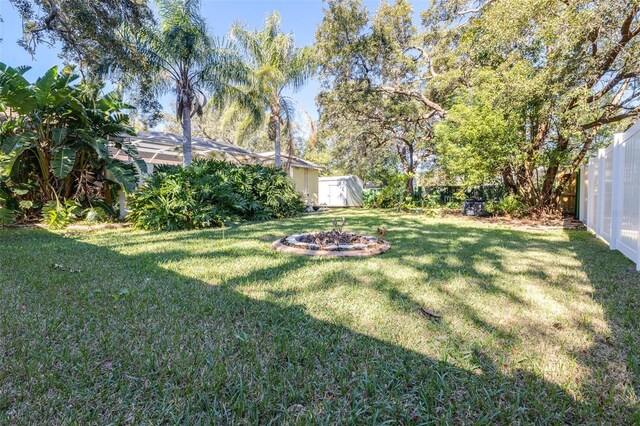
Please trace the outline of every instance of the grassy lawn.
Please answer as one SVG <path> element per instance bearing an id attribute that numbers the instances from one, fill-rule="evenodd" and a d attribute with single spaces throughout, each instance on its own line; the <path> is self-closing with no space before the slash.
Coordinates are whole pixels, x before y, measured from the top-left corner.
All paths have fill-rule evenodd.
<path id="1" fill-rule="evenodd" d="M 0 231 L 0 423 L 283 423 L 380 423 L 390 420 L 400 423 L 640 423 L 640 277 L 631 262 L 584 231 L 522 230 L 453 218 L 433 219 L 387 212 L 351 211 L 241 226 L 233 229 L 167 233 L 142 232 L 129 229 L 53 232 L 38 229 Z M 270 241 L 295 232 L 330 228 L 333 217 L 346 215 L 349 229 L 371 233 L 378 226 L 386 227 L 393 250 L 375 258 L 311 258 L 273 252 Z M 420 315 L 421 305 L 442 315 L 439 321 Z"/>

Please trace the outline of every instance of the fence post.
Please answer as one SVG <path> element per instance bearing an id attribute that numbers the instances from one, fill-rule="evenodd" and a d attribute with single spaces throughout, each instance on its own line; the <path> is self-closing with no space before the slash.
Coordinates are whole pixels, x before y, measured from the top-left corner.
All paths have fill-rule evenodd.
<path id="1" fill-rule="evenodd" d="M 604 210 L 604 182 L 606 173 L 605 172 L 605 149 L 599 149 L 598 152 L 597 163 L 598 175 L 598 179 L 596 183 L 597 187 L 597 205 L 595 206 L 596 210 L 596 218 L 595 229 L 596 235 L 601 236 L 603 235 Z"/>
<path id="2" fill-rule="evenodd" d="M 580 184 L 581 184 L 580 199 L 581 204 L 580 209 L 580 220 L 586 225 L 588 218 L 588 183 L 589 179 L 588 170 L 588 166 L 584 164 L 581 167 L 581 171 L 580 175 L 581 179 Z"/>
<path id="3" fill-rule="evenodd" d="M 590 230 L 595 231 L 595 224 L 594 217 L 596 213 L 596 207 L 594 204 L 594 192 L 596 183 L 593 178 L 595 171 L 595 165 L 593 159 L 590 159 L 588 165 L 589 182 L 588 193 L 588 205 L 587 226 Z"/>
<path id="4" fill-rule="evenodd" d="M 622 145 L 624 133 L 616 133 L 614 137 L 613 152 L 612 150 L 613 162 L 612 181 L 611 188 L 612 192 L 611 197 L 611 236 L 610 249 L 613 250 L 617 249 L 617 242 L 620 236 L 621 223 L 622 219 L 623 209 L 624 177 L 624 150 Z"/>

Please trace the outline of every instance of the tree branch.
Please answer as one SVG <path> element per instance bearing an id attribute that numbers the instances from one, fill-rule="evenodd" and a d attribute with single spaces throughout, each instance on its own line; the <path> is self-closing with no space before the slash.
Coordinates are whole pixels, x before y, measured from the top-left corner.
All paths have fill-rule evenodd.
<path id="1" fill-rule="evenodd" d="M 389 86 L 381 86 L 373 89 L 380 92 L 390 94 L 401 95 L 415 99 L 422 103 L 426 106 L 434 110 L 443 117 L 446 116 L 446 111 L 438 104 L 432 101 L 422 94 L 418 92 L 400 89 Z"/>
<path id="2" fill-rule="evenodd" d="M 628 118 L 631 118 L 640 115 L 640 105 L 632 110 L 625 113 L 619 114 L 618 115 L 599 119 L 587 124 L 582 125 L 583 130 L 588 130 L 605 124 L 609 124 L 618 122 Z"/>

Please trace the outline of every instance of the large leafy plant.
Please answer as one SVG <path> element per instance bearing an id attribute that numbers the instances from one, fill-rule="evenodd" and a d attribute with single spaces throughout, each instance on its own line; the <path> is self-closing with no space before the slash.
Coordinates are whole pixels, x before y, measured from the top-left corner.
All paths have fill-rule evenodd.
<path id="1" fill-rule="evenodd" d="M 129 200 L 130 213 L 129 218 L 138 228 L 174 230 L 221 226 L 226 223 L 253 220 L 263 220 L 292 216 L 302 211 L 303 205 L 300 195 L 296 192 L 291 179 L 280 169 L 255 165 L 245 165 L 239 166 L 222 161 L 206 160 L 197 160 L 190 167 L 162 166 L 157 168 L 152 176 Z"/>
<path id="2" fill-rule="evenodd" d="M 133 191 L 139 174 L 145 169 L 144 163 L 137 158 L 137 152 L 133 146 L 121 142 L 117 144 L 135 160 L 131 163 L 124 163 L 111 158 L 109 154 L 108 139 L 117 135 L 134 133 L 127 114 L 121 112 L 128 108 L 115 93 L 101 95 L 101 88 L 82 82 L 76 82 L 80 79 L 69 66 L 60 71 L 54 66 L 33 84 L 23 76 L 29 67 L 12 68 L 0 62 L 0 193 L 5 200 L 0 207 L 29 209 L 43 205 L 53 200 L 59 203 L 70 199 L 88 204 L 95 199 L 109 198 L 108 193 L 113 187 Z"/>

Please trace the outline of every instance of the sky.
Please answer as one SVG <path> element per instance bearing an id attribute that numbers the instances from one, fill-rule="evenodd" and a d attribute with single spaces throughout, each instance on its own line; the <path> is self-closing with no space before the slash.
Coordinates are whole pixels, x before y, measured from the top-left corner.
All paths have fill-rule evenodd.
<path id="1" fill-rule="evenodd" d="M 323 4 L 321 0 L 202 0 L 201 12 L 207 21 L 210 31 L 217 36 L 225 35 L 233 23 L 237 21 L 244 22 L 249 29 L 260 28 L 267 14 L 277 10 L 281 16 L 283 32 L 294 34 L 297 46 L 313 44 L 316 30 L 323 17 Z M 0 0 L 0 12 L 3 22 L 0 22 L 0 61 L 12 66 L 23 65 L 30 65 L 33 69 L 27 74 L 27 78 L 35 79 L 51 67 L 63 63 L 58 57 L 59 46 L 50 47 L 44 44 L 38 47 L 34 59 L 15 42 L 22 35 L 22 20 L 8 0 Z M 315 120 L 318 116 L 315 97 L 319 89 L 318 81 L 313 79 L 292 96 L 301 108 L 308 112 Z M 167 112 L 172 112 L 171 98 L 167 96 L 161 101 Z M 366 0 L 365 3 L 370 11 L 376 10 L 379 0 Z"/>

